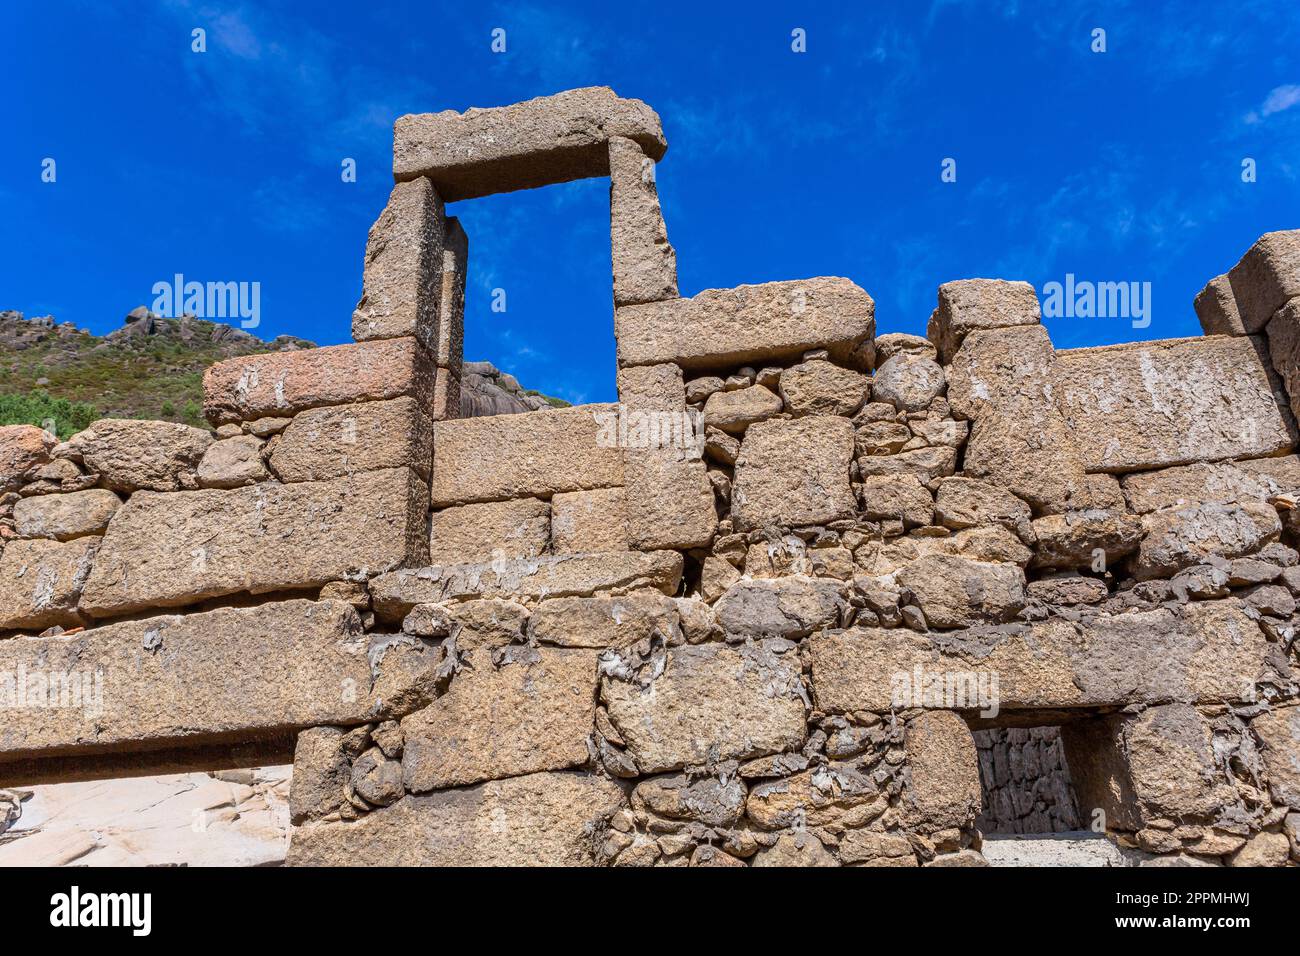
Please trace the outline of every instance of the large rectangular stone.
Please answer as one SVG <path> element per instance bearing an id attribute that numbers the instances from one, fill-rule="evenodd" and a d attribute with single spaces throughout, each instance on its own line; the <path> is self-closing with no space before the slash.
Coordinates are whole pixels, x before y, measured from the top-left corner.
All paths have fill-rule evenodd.
<path id="1" fill-rule="evenodd" d="M 626 743 L 628 752 L 642 773 L 654 773 L 794 750 L 802 746 L 806 730 L 803 691 L 798 654 L 781 642 L 757 642 L 738 648 L 716 643 L 677 647 L 668 651 L 666 663 L 648 686 L 615 675 L 602 680 L 602 696 L 613 724 Z M 606 655 L 601 664 L 606 673 L 616 674 L 619 662 Z"/>
<path id="2" fill-rule="evenodd" d="M 73 626 L 79 623 L 77 604 L 102 539 L 98 537 L 83 537 L 68 542 L 40 539 L 10 541 L 0 553 L 0 631 L 20 628 L 38 630 L 57 625 Z"/>
<path id="3" fill-rule="evenodd" d="M 320 406 L 349 404 L 411 396 L 424 405 L 432 398 L 435 370 L 429 354 L 412 336 L 288 352 L 267 353 L 230 359 L 211 365 L 204 374 L 204 415 L 215 424 L 238 421 L 248 421 L 267 416 L 282 417 Z"/>
<path id="4" fill-rule="evenodd" d="M 551 501 L 551 551 L 556 554 L 627 550 L 629 546 L 628 522 L 623 488 L 611 488 L 556 494 Z"/>
<path id="5" fill-rule="evenodd" d="M 1253 686 L 1270 673 L 1270 646 L 1259 626 L 1246 615 L 1238 602 L 1227 600 L 1087 619 L 1077 624 L 1062 620 L 926 635 L 895 629 L 864 628 L 816 633 L 809 640 L 813 695 L 818 708 L 828 712 L 886 711 L 899 705 L 984 710 L 986 700 L 970 699 L 975 690 L 992 694 L 1001 710 L 1109 706 L 1176 701 L 1206 704 L 1246 700 Z"/>
<path id="6" fill-rule="evenodd" d="M 619 366 L 648 365 L 673 362 L 688 370 L 729 370 L 741 365 L 797 359 L 807 350 L 827 348 L 838 365 L 869 369 L 873 363 L 875 326 L 873 300 L 865 291 L 846 278 L 823 277 L 703 291 L 694 297 L 619 307 L 614 310 Z"/>
<path id="7" fill-rule="evenodd" d="M 1265 344 L 1257 337 L 1225 337 L 1213 336 L 1058 351 L 1052 389 L 1088 471 L 1106 472 L 1136 471 L 1236 457 L 1261 457 L 1293 449 L 1297 441 L 1296 427 L 1280 383 L 1272 371 Z"/>
<path id="8" fill-rule="evenodd" d="M 497 560 L 505 558 L 532 558 L 547 553 L 551 534 L 550 504 L 534 497 L 509 501 L 474 504 L 437 510 L 432 514 L 429 560 L 432 564 L 459 564 Z"/>
<path id="9" fill-rule="evenodd" d="M 504 500 L 522 497 L 549 497 L 556 493 L 623 485 L 623 453 L 607 420 L 616 416 L 617 405 L 585 405 L 568 408 L 539 410 L 529 413 L 440 421 L 435 425 L 434 469 L 431 494 L 434 506 Z"/>
<path id="10" fill-rule="evenodd" d="M 624 137 L 615 137 L 609 140 L 611 228 L 614 304 L 618 306 L 670 299 L 678 296 L 675 252 L 668 240 L 655 183 L 655 164 L 635 141 Z"/>
<path id="11" fill-rule="evenodd" d="M 667 148 L 658 114 L 641 100 L 620 98 L 609 87 L 591 87 L 567 91 L 502 107 L 399 116 L 394 126 L 394 178 L 399 182 L 422 176 L 429 178 L 446 202 L 606 175 L 609 171 L 608 139 L 617 136 L 631 138 L 655 161 L 662 157 Z"/>
<path id="12" fill-rule="evenodd" d="M 426 479 L 432 464 L 432 423 L 426 411 L 413 397 L 403 397 L 392 400 L 313 409 L 297 414 L 274 442 L 270 463 L 275 475 L 285 482 L 317 481 L 369 471 L 407 466 Z"/>
<path id="13" fill-rule="evenodd" d="M 398 620 L 417 604 L 481 598 L 501 598 L 519 601 L 533 601 L 555 597 L 587 597 L 595 595 L 621 594 L 649 588 L 670 595 L 675 594 L 681 579 L 683 560 L 678 552 L 630 552 L 626 551 L 547 556 L 528 559 L 507 559 L 485 563 L 408 568 L 379 575 L 370 582 L 371 597 L 376 613 L 385 620 Z"/>
<path id="14" fill-rule="evenodd" d="M 547 772 L 488 782 L 477 786 L 405 797 L 391 806 L 370 812 L 353 822 L 314 822 L 294 830 L 286 863 L 295 866 L 593 866 L 596 862 L 591 834 L 602 830 L 612 814 L 627 804 L 623 788 L 611 779 L 572 772 Z"/>
<path id="15" fill-rule="evenodd" d="M 1123 476 L 1121 483 L 1128 505 L 1135 513 L 1144 514 L 1165 508 L 1266 500 L 1275 494 L 1300 492 L 1300 456 L 1286 455 L 1272 458 L 1251 459 L 1232 462 L 1200 463 Z"/>
<path id="16" fill-rule="evenodd" d="M 589 758 L 587 739 L 594 725 L 597 651 L 514 647 L 497 654 L 491 647 L 469 650 L 446 692 L 429 706 L 403 719 L 403 780 L 408 792 L 417 793 L 541 771 L 565 769 L 585 764 Z"/>
<path id="17" fill-rule="evenodd" d="M 319 587 L 327 582 L 373 574 L 423 559 L 428 544 L 425 535 L 426 487 L 415 473 L 405 468 L 377 471 L 328 481 L 285 484 L 269 482 L 237 489 L 167 493 L 137 492 L 115 515 L 82 596 L 81 611 L 99 618 L 164 607 L 177 607 L 228 594 L 270 592 L 283 589 Z"/>
<path id="18" fill-rule="evenodd" d="M 113 624 L 65 636 L 0 640 L 0 698 L 25 691 L 26 701 L 4 701 L 5 720 L 0 725 L 0 763 L 29 757 L 153 749 L 181 745 L 203 745 L 318 724 L 360 723 L 374 715 L 368 642 L 354 608 L 344 602 L 296 600 L 247 608 L 228 608 L 184 616 L 170 615 Z"/>
<path id="19" fill-rule="evenodd" d="M 813 416 L 792 420 L 768 420 L 749 426 L 736 462 L 731 511 L 738 530 L 752 530 L 768 526 L 817 525 L 852 517 L 857 506 L 848 476 L 854 453 L 855 434 L 851 420 L 837 416 Z"/>
<path id="20" fill-rule="evenodd" d="M 394 185 L 387 205 L 369 231 L 363 271 L 363 294 L 352 316 L 352 334 L 356 341 L 414 336 L 426 350 L 435 348 L 438 337 L 439 302 L 443 285 L 443 248 L 446 226 L 443 201 L 427 178 Z"/>

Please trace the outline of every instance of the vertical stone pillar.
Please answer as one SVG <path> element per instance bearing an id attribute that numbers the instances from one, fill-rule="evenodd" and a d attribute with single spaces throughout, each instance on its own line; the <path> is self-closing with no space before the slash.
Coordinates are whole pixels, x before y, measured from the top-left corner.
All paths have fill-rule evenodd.
<path id="1" fill-rule="evenodd" d="M 442 198 L 427 177 L 395 184 L 386 206 L 369 231 L 364 264 L 362 297 L 353 313 L 353 338 L 358 341 L 412 337 L 422 365 L 429 369 L 432 387 L 412 409 L 416 426 L 445 416 L 449 395 L 454 394 L 454 408 L 458 413 L 460 350 L 464 279 L 458 286 L 446 277 L 446 251 L 460 249 L 463 262 L 464 234 L 455 221 L 447 222 Z M 423 466 L 423 496 L 412 495 L 406 503 L 406 527 L 424 529 L 428 521 L 428 483 L 433 457 L 432 428 L 415 427 L 420 446 L 413 455 Z M 421 555 L 427 556 L 427 535 L 419 533 L 420 546 L 411 552 L 408 564 L 422 563 Z M 451 300 L 443 310 L 444 289 Z M 439 356 L 449 357 L 445 367 Z M 444 317 L 449 328 L 443 333 Z"/>
<path id="2" fill-rule="evenodd" d="M 669 243 L 657 193 L 654 163 L 634 140 L 615 136 L 608 143 L 611 186 L 611 238 L 614 303 L 615 307 L 678 298 L 675 251 Z"/>
<path id="3" fill-rule="evenodd" d="M 434 356 L 437 371 L 432 415 L 435 421 L 460 417 L 460 395 L 463 360 L 464 314 L 468 251 L 468 238 L 457 218 L 453 217 L 447 220 L 442 257 L 442 266 L 436 342 Z"/>
<path id="4" fill-rule="evenodd" d="M 362 297 L 353 313 L 353 337 L 357 341 L 413 336 L 428 351 L 436 349 L 446 223 L 442 199 L 427 178 L 395 184 L 385 208 L 370 230 L 365 255 Z"/>

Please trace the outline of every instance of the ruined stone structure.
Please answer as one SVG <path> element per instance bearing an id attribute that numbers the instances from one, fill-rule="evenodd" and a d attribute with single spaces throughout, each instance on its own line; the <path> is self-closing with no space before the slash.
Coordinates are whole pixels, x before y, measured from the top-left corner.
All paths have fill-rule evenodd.
<path id="1" fill-rule="evenodd" d="M 293 762 L 290 864 L 979 865 L 985 828 L 1092 827 L 1158 861 L 1294 865 L 1300 805 L 1300 687 L 1296 679 L 1300 370 L 1300 231 L 1268 233 L 1196 299 L 1205 337 L 1056 351 L 1028 283 L 975 278 L 941 285 L 927 337 L 876 333 L 872 297 L 846 278 L 809 278 L 678 296 L 675 262 L 657 200 L 654 169 L 667 148 L 658 117 L 646 104 L 589 88 L 506 107 L 401 117 L 395 126 L 394 191 L 370 233 L 352 345 L 224 360 L 206 374 L 206 412 L 216 433 L 163 423 L 104 420 L 60 446 L 34 427 L 0 430 L 0 675 L 0 786 Z M 619 403 L 458 420 L 467 236 L 443 203 L 592 176 L 609 176 Z"/>

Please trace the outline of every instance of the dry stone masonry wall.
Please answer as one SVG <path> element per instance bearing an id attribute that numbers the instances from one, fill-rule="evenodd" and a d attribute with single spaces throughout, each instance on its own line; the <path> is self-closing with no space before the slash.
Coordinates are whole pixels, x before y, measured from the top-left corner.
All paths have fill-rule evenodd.
<path id="1" fill-rule="evenodd" d="M 824 276 L 681 296 L 654 180 L 667 143 L 654 110 L 599 87 L 497 108 L 401 117 L 395 127 L 393 195 L 369 234 L 351 345 L 231 359 L 207 372 L 205 410 L 214 431 L 156 422 L 102 421 L 61 445 L 35 427 L 0 429 L 0 694 L 10 695 L 0 735 L 0 786 L 293 761 L 291 864 L 982 866 L 982 833 L 1095 828 L 1154 862 L 1295 865 L 1300 814 L 1300 688 L 1295 675 L 1300 505 L 1300 231 L 1267 234 L 1196 299 L 1205 337 L 1056 351 L 1028 283 L 976 278 L 942 284 L 926 337 L 877 332 L 872 297 L 848 279 Z M 610 176 L 618 403 L 459 419 L 467 237 L 444 203 L 593 176 Z"/>

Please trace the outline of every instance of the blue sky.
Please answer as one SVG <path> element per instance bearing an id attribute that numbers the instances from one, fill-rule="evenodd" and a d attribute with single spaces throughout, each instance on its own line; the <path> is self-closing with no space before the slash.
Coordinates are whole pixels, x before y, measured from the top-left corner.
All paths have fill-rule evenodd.
<path id="1" fill-rule="evenodd" d="M 878 330 L 922 332 L 940 282 L 979 275 L 1021 279 L 1151 282 L 1152 324 L 1137 330 L 1128 319 L 1059 318 L 1048 323 L 1058 348 L 1199 333 L 1191 299 L 1265 231 L 1300 226 L 1300 4 L 1292 2 L 1176 3 L 889 2 L 838 4 L 386 3 L 6 2 L 0 16 L 0 58 L 7 76 L 0 114 L 0 307 L 45 314 L 105 333 L 177 271 L 194 280 L 261 283 L 261 337 L 295 333 L 327 345 L 348 340 L 367 231 L 391 189 L 391 121 L 401 113 L 500 105 L 573 87 L 606 84 L 659 110 L 670 146 L 657 177 L 683 296 L 713 287 L 824 275 L 848 275 L 876 299 Z M 471 240 L 465 355 L 492 360 L 530 386 L 579 402 L 615 396 L 607 181 L 596 180 L 454 204 Z M 192 28 L 207 30 L 207 53 L 191 52 Z M 506 289 L 507 312 L 490 311 L 491 289 Z M 957 160 L 957 182 L 941 182 L 943 159 Z M 506 53 L 490 51 L 495 27 L 506 29 Z M 1242 183 L 1243 158 L 1256 160 L 1257 182 Z M 1106 30 L 1106 53 L 1091 52 L 1093 29 Z M 43 159 L 56 160 L 57 181 L 41 182 Z M 357 162 L 357 182 L 340 179 L 345 157 Z M 793 29 L 806 30 L 806 53 L 791 50 Z"/>

